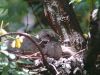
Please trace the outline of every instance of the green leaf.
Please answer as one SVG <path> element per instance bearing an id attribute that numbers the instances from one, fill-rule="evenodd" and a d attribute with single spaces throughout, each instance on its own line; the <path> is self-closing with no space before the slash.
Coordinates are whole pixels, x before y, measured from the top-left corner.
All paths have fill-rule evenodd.
<path id="1" fill-rule="evenodd" d="M 69 4 L 74 3 L 79 3 L 83 0 L 71 0 Z"/>
<path id="2" fill-rule="evenodd" d="M 1 50 L 6 50 L 8 47 L 6 43 L 2 43 L 4 44 L 0 45 L 1 46 Z"/>
<path id="3" fill-rule="evenodd" d="M 30 61 L 25 59 L 21 59 L 16 61 L 17 63 L 26 64 L 32 64 L 34 63 Z"/>
<path id="4" fill-rule="evenodd" d="M 5 66 L 3 69 L 2 74 L 0 75 L 10 75 L 8 74 L 9 68 L 9 66 Z"/>
<path id="5" fill-rule="evenodd" d="M 16 58 L 15 54 L 9 53 L 9 58 L 11 59 L 15 59 Z"/>
<path id="6" fill-rule="evenodd" d="M 94 9 L 96 0 L 87 0 L 87 4 L 88 3 L 90 7 L 90 11 L 92 11 Z"/>
<path id="7" fill-rule="evenodd" d="M 8 13 L 8 9 L 0 8 L 0 17 L 6 16 Z"/>
<path id="8" fill-rule="evenodd" d="M 1 53 L 6 55 L 7 57 L 9 55 L 8 51 L 4 50 L 1 50 Z"/>
<path id="9" fill-rule="evenodd" d="M 6 7 L 8 4 L 6 0 L 0 0 L 0 7 Z"/>

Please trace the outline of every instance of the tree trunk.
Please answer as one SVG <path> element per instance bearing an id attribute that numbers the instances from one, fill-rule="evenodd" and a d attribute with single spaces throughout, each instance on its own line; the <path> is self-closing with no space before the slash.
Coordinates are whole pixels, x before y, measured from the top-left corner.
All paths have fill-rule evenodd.
<path id="1" fill-rule="evenodd" d="M 87 46 L 84 45 L 87 43 L 84 44 L 85 39 L 83 35 L 83 33 L 78 22 L 72 6 L 72 4 L 69 4 L 69 0 L 44 0 L 44 11 L 49 23 L 49 24 L 54 31 L 60 36 L 62 42 L 66 39 L 65 35 L 63 31 L 63 29 L 65 29 L 68 36 L 67 40 L 69 38 L 71 46 L 75 46 L 73 47 L 77 50 L 75 51 L 83 49 Z"/>
<path id="2" fill-rule="evenodd" d="M 100 75 L 100 71 L 99 74 L 97 72 L 96 66 L 96 62 L 98 54 L 100 54 L 100 17 L 99 19 L 100 13 L 100 8 L 95 10 L 94 10 L 91 15 L 90 20 L 90 28 L 91 26 L 90 32 L 91 36 L 89 40 L 88 46 L 88 50 L 86 52 L 85 63 L 85 67 L 89 74 L 89 75 Z M 96 11 L 97 10 L 99 11 Z"/>

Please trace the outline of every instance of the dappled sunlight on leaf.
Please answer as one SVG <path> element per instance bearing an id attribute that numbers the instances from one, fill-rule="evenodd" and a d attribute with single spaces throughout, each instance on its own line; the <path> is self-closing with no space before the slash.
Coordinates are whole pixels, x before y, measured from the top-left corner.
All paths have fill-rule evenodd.
<path id="1" fill-rule="evenodd" d="M 14 48 L 20 48 L 22 45 L 24 37 L 17 36 L 15 40 L 11 43 L 11 47 Z"/>

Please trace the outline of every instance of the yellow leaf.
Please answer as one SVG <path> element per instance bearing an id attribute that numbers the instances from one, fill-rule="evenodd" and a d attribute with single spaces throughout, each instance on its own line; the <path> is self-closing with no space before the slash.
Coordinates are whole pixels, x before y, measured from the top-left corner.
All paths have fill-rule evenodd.
<path id="1" fill-rule="evenodd" d="M 0 28 L 0 35 L 6 34 L 7 32 L 3 29 Z"/>
<path id="2" fill-rule="evenodd" d="M 17 36 L 15 37 L 19 39 L 22 44 L 23 42 L 24 36 L 18 36 L 20 35 Z"/>
<path id="3" fill-rule="evenodd" d="M 11 47 L 14 48 L 15 48 L 15 40 L 11 43 Z"/>
<path id="4" fill-rule="evenodd" d="M 84 33 L 83 36 L 87 39 L 88 38 L 88 34 Z"/>
<path id="5" fill-rule="evenodd" d="M 15 46 L 16 48 L 20 48 L 22 43 L 21 42 L 19 38 L 16 38 L 15 42 Z"/>
<path id="6" fill-rule="evenodd" d="M 21 43 L 23 43 L 24 36 L 20 36 L 22 37 L 19 37 Z"/>
<path id="7" fill-rule="evenodd" d="M 12 42 L 11 47 L 14 48 L 20 48 L 22 44 L 24 38 L 19 36 L 20 35 L 16 36 L 16 39 Z"/>

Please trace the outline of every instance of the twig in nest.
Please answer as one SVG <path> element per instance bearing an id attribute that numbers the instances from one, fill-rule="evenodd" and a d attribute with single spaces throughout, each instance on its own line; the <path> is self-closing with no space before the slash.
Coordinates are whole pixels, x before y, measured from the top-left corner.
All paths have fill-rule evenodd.
<path id="1" fill-rule="evenodd" d="M 81 50 L 75 53 L 73 56 L 77 56 L 76 55 L 81 53 L 85 51 L 86 51 L 86 49 L 82 49 L 84 50 Z"/>
<path id="2" fill-rule="evenodd" d="M 47 67 L 49 65 L 44 56 L 43 51 L 42 53 L 42 48 L 36 43 L 34 39 L 31 38 L 28 34 L 15 32 L 9 32 L 9 33 L 1 35 L 0 34 L 0 38 L 3 37 L 7 36 L 8 35 L 18 35 L 23 36 L 29 39 L 32 43 L 36 45 L 42 56 L 43 62 L 43 64 Z"/>
<path id="3" fill-rule="evenodd" d="M 2 37 L 4 37 L 8 35 L 18 35 L 23 36 L 27 38 L 34 44 L 35 44 L 35 47 L 36 45 L 38 49 L 42 56 L 43 62 L 43 63 L 50 72 L 54 75 L 55 75 L 55 71 L 56 72 L 54 68 L 51 66 L 49 64 L 46 60 L 42 51 L 42 48 L 36 43 L 34 39 L 33 39 L 28 35 L 24 33 L 12 32 L 6 34 L 0 35 L 0 39 Z"/>

